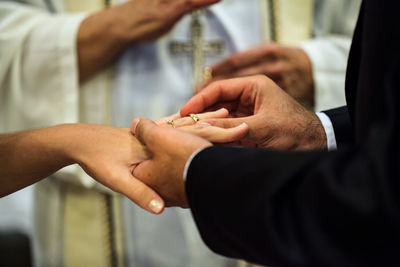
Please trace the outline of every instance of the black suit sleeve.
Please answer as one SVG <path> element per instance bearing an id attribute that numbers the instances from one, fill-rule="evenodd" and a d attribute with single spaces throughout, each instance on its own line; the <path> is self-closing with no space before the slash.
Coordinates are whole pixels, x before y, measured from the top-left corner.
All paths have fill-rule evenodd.
<path id="1" fill-rule="evenodd" d="M 400 247 L 400 179 L 399 156 L 400 146 L 396 136 L 385 130 L 377 128 L 372 130 L 367 144 L 335 152 L 313 152 L 289 153 L 252 149 L 221 147 L 213 147 L 200 152 L 193 160 L 189 169 L 186 186 L 189 203 L 198 228 L 205 243 L 214 251 L 225 256 L 244 259 L 255 263 L 276 266 L 377 266 L 400 265 L 398 254 Z"/>
<path id="2" fill-rule="evenodd" d="M 349 98 L 354 100 L 349 107 L 354 123 L 356 142 L 334 152 L 280 152 L 257 149 L 218 147 L 211 147 L 199 153 L 193 160 L 188 171 L 186 186 L 188 198 L 192 213 L 202 237 L 207 245 L 216 252 L 230 257 L 241 258 L 260 264 L 276 266 L 400 266 L 400 146 L 400 104 L 400 27 L 387 27 L 398 22 L 399 1 L 366 0 L 364 4 L 366 8 L 364 15 L 366 27 L 356 34 L 358 40 L 364 40 L 356 43 L 356 55 L 350 67 Z"/>
<path id="3" fill-rule="evenodd" d="M 354 144 L 354 133 L 347 107 L 343 105 L 343 107 L 333 109 L 325 111 L 323 111 L 330 119 L 332 123 L 334 129 L 337 146 L 339 148 L 349 145 Z"/>

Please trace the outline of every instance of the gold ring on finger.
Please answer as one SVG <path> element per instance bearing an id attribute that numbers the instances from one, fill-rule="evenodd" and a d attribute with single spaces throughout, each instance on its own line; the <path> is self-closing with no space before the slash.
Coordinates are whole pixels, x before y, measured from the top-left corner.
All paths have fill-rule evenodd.
<path id="1" fill-rule="evenodd" d="M 176 128 L 174 120 L 170 119 L 167 119 L 166 122 L 167 124 L 173 126 L 171 127 Z"/>
<path id="2" fill-rule="evenodd" d="M 188 115 L 192 118 L 195 123 L 196 123 L 200 120 L 198 116 L 199 115 L 193 114 Z"/>

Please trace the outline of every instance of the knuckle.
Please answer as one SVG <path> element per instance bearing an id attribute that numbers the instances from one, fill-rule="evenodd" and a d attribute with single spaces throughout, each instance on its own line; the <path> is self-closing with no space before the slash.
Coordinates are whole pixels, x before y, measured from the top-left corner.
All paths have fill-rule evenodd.
<path id="1" fill-rule="evenodd" d="M 263 44 L 265 45 L 261 45 L 259 49 L 260 49 L 260 51 L 263 56 L 267 56 L 267 55 L 271 54 L 272 50 L 272 44 Z"/>
<path id="2" fill-rule="evenodd" d="M 263 84 L 269 81 L 270 80 L 266 75 L 262 74 L 258 74 L 254 76 L 254 79 L 252 84 L 254 85 L 252 86 L 257 86 L 261 84 Z"/>
<path id="3" fill-rule="evenodd" d="M 276 43 L 273 43 L 269 44 L 269 47 L 270 51 L 275 52 L 279 50 L 280 45 Z"/>
<path id="4" fill-rule="evenodd" d="M 144 118 L 138 118 L 139 121 L 136 126 L 135 135 L 139 138 L 143 136 L 143 131 L 145 131 L 143 126 L 145 122 L 146 119 Z"/>
<path id="5" fill-rule="evenodd" d="M 240 66 L 241 59 L 238 57 L 231 57 L 233 58 L 229 59 L 229 63 L 232 67 L 237 68 L 241 67 Z"/>
<path id="6" fill-rule="evenodd" d="M 206 132 L 209 130 L 206 128 L 210 127 L 208 125 L 200 124 L 195 124 L 194 127 L 194 129 L 200 132 L 201 133 Z"/>
<path id="7" fill-rule="evenodd" d="M 287 64 L 286 64 L 281 61 L 280 61 L 276 63 L 274 67 L 275 72 L 278 73 L 282 73 L 286 71 L 287 69 Z"/>
<path id="8" fill-rule="evenodd" d="M 186 10 L 190 10 L 194 8 L 195 6 L 194 2 L 192 1 L 194 0 L 181 0 L 180 3 L 182 8 L 184 8 Z"/>

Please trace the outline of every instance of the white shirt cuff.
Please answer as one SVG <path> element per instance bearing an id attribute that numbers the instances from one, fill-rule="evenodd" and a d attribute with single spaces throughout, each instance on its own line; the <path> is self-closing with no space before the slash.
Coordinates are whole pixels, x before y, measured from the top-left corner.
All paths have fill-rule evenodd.
<path id="1" fill-rule="evenodd" d="M 186 163 L 185 166 L 183 174 L 183 178 L 185 182 L 187 178 L 187 173 L 190 165 L 194 157 L 203 150 L 206 148 L 202 148 L 197 150 L 189 157 L 189 158 Z"/>
<path id="2" fill-rule="evenodd" d="M 327 145 L 328 151 L 332 151 L 337 150 L 337 145 L 334 130 L 332 123 L 330 119 L 326 114 L 321 112 L 317 112 L 316 114 L 320 120 L 325 131 L 327 139 Z"/>

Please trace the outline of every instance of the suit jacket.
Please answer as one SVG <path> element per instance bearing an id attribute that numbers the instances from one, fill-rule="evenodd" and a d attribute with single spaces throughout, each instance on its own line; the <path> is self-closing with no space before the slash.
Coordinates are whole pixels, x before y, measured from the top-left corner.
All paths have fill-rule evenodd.
<path id="1" fill-rule="evenodd" d="M 281 152 L 258 149 L 214 147 L 203 150 L 193 160 L 188 171 L 186 186 L 188 199 L 198 228 L 205 243 L 216 252 L 230 257 L 241 258 L 260 264 L 279 266 L 381 266 L 400 265 L 400 146 L 398 125 L 399 121 L 400 67 L 400 28 L 398 24 L 400 0 L 365 0 L 362 7 L 349 61 L 346 86 L 346 92 L 348 107 L 326 112 L 331 119 L 340 145 L 338 151 Z"/>

